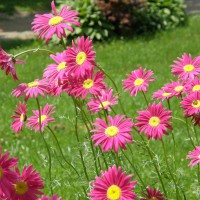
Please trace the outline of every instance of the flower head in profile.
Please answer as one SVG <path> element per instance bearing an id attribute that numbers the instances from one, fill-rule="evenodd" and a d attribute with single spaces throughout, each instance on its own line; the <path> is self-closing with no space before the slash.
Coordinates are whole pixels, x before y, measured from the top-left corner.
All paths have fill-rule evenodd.
<path id="1" fill-rule="evenodd" d="M 46 44 L 52 38 L 55 33 L 60 40 L 63 37 L 67 38 L 65 31 L 65 29 L 70 30 L 68 31 L 73 32 L 73 29 L 70 24 L 72 24 L 78 26 L 81 24 L 77 21 L 79 19 L 78 14 L 79 16 L 79 13 L 73 10 L 71 10 L 71 6 L 63 6 L 60 12 L 61 13 L 57 13 L 54 2 L 53 0 L 51 3 L 53 14 L 36 14 L 34 19 L 32 23 L 32 28 L 35 33 L 39 34 L 39 38 L 44 39 L 45 37 L 46 41 Z"/>
<path id="2" fill-rule="evenodd" d="M 163 101 L 167 99 L 168 100 L 173 97 L 173 91 L 170 90 L 172 89 L 165 87 L 163 87 L 163 88 L 153 93 L 153 99 L 161 99 Z"/>
<path id="3" fill-rule="evenodd" d="M 12 191 L 11 194 L 11 199 L 14 200 L 36 200 L 38 196 L 43 194 L 41 191 L 44 187 L 41 175 L 34 169 L 32 165 L 28 166 L 24 166 L 21 176 L 18 169 L 16 169 L 16 171 L 18 175 L 18 179 L 13 185 Z"/>
<path id="4" fill-rule="evenodd" d="M 25 96 L 24 100 L 26 101 L 30 98 L 37 98 L 39 94 L 43 96 L 45 96 L 45 93 L 48 93 L 49 86 L 47 80 L 45 79 L 41 80 L 37 79 L 32 82 L 27 83 L 23 83 L 18 86 L 12 91 L 12 95 L 18 98 L 23 95 L 25 94 Z"/>
<path id="5" fill-rule="evenodd" d="M 67 52 L 67 61 L 68 69 L 69 73 L 73 73 L 75 77 L 79 78 L 80 76 L 84 76 L 86 71 L 86 70 L 90 70 L 92 67 L 96 66 L 96 63 L 94 62 L 96 54 L 95 51 L 92 50 L 93 46 L 92 45 L 92 40 L 88 37 L 85 39 L 83 35 L 82 37 L 77 39 L 77 47 L 74 42 L 73 40 L 72 43 L 72 48 L 68 47 Z"/>
<path id="6" fill-rule="evenodd" d="M 56 55 L 51 54 L 50 56 L 56 63 L 48 65 L 47 68 L 46 67 L 43 74 L 43 78 L 48 78 L 50 82 L 54 81 L 58 79 L 60 80 L 61 79 L 66 75 L 66 67 L 67 69 L 66 60 L 66 53 L 65 51 L 61 53 L 56 53 Z"/>
<path id="7" fill-rule="evenodd" d="M 119 199 L 128 200 L 134 200 L 136 199 L 136 195 L 133 191 L 137 181 L 131 181 L 132 175 L 126 175 L 126 172 L 122 172 L 121 166 L 117 168 L 115 165 L 113 167 L 109 167 L 107 171 L 103 172 L 102 170 L 101 175 L 101 177 L 96 177 L 96 180 L 91 183 L 93 187 L 88 195 L 91 199 L 92 200 L 104 200 L 102 199 L 109 200 L 121 200 Z"/>
<path id="8" fill-rule="evenodd" d="M 160 190 L 155 189 L 157 188 L 152 189 L 151 187 L 147 187 L 146 189 L 146 193 L 144 193 L 142 194 L 146 197 L 144 198 L 140 198 L 140 200 L 165 200 L 164 196 L 163 195 L 160 191 Z"/>
<path id="9" fill-rule="evenodd" d="M 93 113 L 98 112 L 103 109 L 105 109 L 109 111 L 112 110 L 109 108 L 113 105 L 116 105 L 118 103 L 117 100 L 118 96 L 112 94 L 113 91 L 110 87 L 110 90 L 109 88 L 107 92 L 106 90 L 101 90 L 100 95 L 99 94 L 98 98 L 91 97 L 89 102 L 87 104 L 89 110 Z"/>
<path id="10" fill-rule="evenodd" d="M 125 146 L 127 142 L 131 143 L 133 142 L 131 134 L 133 125 L 134 125 L 131 119 L 130 118 L 122 119 L 126 116 L 122 115 L 122 116 L 117 115 L 114 117 L 108 116 L 108 125 L 106 122 L 99 118 L 97 118 L 95 123 L 92 124 L 96 128 L 90 131 L 96 133 L 92 135 L 92 141 L 95 142 L 95 146 L 101 144 L 101 149 L 106 152 L 110 150 L 114 149 L 115 152 L 118 152 L 119 148 L 120 147 L 126 150 L 126 146 Z"/>
<path id="11" fill-rule="evenodd" d="M 53 122 L 55 121 L 54 118 L 50 117 L 51 114 L 54 113 L 55 107 L 51 107 L 51 105 L 47 104 L 46 105 L 43 110 L 42 107 L 40 108 L 41 118 L 41 131 L 44 131 L 44 127 L 49 125 L 48 124 L 49 122 Z M 39 112 L 40 111 L 36 110 L 31 111 L 36 115 L 34 116 L 33 116 L 27 119 L 28 121 L 29 122 L 25 125 L 28 127 L 32 127 L 30 128 L 35 130 L 36 133 L 38 131 L 40 126 Z"/>
<path id="12" fill-rule="evenodd" d="M 42 197 L 36 200 L 62 200 L 62 198 L 57 196 L 57 194 L 55 194 L 51 197 L 42 195 Z"/>
<path id="13" fill-rule="evenodd" d="M 193 59 L 192 58 L 191 54 L 187 55 L 185 52 L 180 59 L 178 56 L 178 60 L 174 60 L 174 64 L 172 66 L 171 64 L 173 74 L 174 76 L 178 76 L 179 79 L 187 80 L 191 80 L 195 78 L 199 73 L 200 75 L 200 56 L 198 56 Z"/>
<path id="14" fill-rule="evenodd" d="M 18 159 L 16 158 L 9 158 L 10 154 L 9 152 L 8 152 L 4 154 L 2 153 L 2 149 L 0 146 L 0 191 L 2 191 L 2 196 L 10 197 L 10 192 L 12 188 L 12 184 L 17 181 L 17 177 L 18 177 L 16 172 L 12 170 L 13 167 L 17 167 L 18 161 Z"/>
<path id="15" fill-rule="evenodd" d="M 155 138 L 153 139 L 158 139 L 162 140 L 162 136 L 163 134 L 168 135 L 167 129 L 173 130 L 172 129 L 172 128 L 169 121 L 172 117 L 171 115 L 171 111 L 167 111 L 166 108 L 162 107 L 162 104 L 160 103 L 157 104 L 157 106 L 155 102 L 153 104 L 148 106 L 147 110 L 139 111 L 138 110 L 139 116 L 136 117 L 136 120 L 139 122 L 135 124 L 138 128 L 139 126 L 139 133 L 140 133 L 144 132 L 146 136 L 150 139 Z"/>
<path id="16" fill-rule="evenodd" d="M 132 73 L 131 74 L 127 74 L 128 79 L 123 80 L 124 89 L 125 91 L 130 90 L 130 95 L 133 96 L 133 95 L 136 96 L 139 90 L 140 91 L 147 92 L 147 88 L 150 82 L 154 81 L 155 79 L 151 77 L 153 74 L 154 73 L 150 70 L 146 71 L 146 69 L 142 69 L 142 67 L 139 68 L 139 69 L 132 71 Z"/>
<path id="17" fill-rule="evenodd" d="M 194 150 L 190 151 L 186 158 L 188 159 L 192 159 L 192 160 L 189 164 L 189 166 L 193 166 L 199 163 L 200 163 L 200 146 L 196 146 Z"/>
<path id="18" fill-rule="evenodd" d="M 189 93 L 200 92 L 200 79 L 197 77 L 194 78 L 196 79 L 187 82 L 186 87 L 185 85 L 185 90 L 183 90 L 187 93 Z"/>
<path id="19" fill-rule="evenodd" d="M 95 95 L 99 95 L 101 90 L 106 88 L 106 83 L 102 81 L 105 79 L 105 75 L 100 71 L 96 71 L 98 72 L 95 74 L 94 73 L 94 68 L 91 69 L 93 70 L 87 70 L 84 76 L 77 79 L 78 78 L 71 79 L 70 83 L 72 88 L 71 93 L 76 98 L 78 98 L 80 96 L 83 98 L 81 99 L 85 99 L 88 93 Z"/>
<path id="20" fill-rule="evenodd" d="M 15 59 L 15 58 L 8 54 L 1 48 L 0 49 L 0 66 L 2 70 L 5 70 L 6 74 L 6 75 L 11 74 L 14 79 L 14 80 L 18 80 L 17 74 L 16 73 L 15 66 L 16 62 L 18 64 L 24 64 L 24 61 Z"/>
<path id="21" fill-rule="evenodd" d="M 26 104 L 19 102 L 19 103 L 16 107 L 15 114 L 17 114 L 12 116 L 12 117 L 14 120 L 14 121 L 11 126 L 11 127 L 15 133 L 17 133 L 22 130 L 23 125 L 26 120 L 27 106 Z"/>
<path id="22" fill-rule="evenodd" d="M 191 116 L 197 114 L 197 116 L 200 112 L 200 94 L 199 92 L 195 92 L 188 95 L 186 97 L 185 96 L 181 102 L 181 108 L 185 109 L 184 110 L 184 111 L 185 116 Z"/>

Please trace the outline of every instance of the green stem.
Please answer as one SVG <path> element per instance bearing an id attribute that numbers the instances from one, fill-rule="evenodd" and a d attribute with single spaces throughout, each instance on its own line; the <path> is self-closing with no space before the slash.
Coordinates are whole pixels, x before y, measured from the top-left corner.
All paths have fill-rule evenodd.
<path id="1" fill-rule="evenodd" d="M 197 145 L 198 146 L 199 145 L 199 141 L 197 132 L 196 131 L 196 127 L 194 125 L 194 131 L 196 139 Z"/>
<path id="2" fill-rule="evenodd" d="M 39 118 L 39 128 L 40 134 L 42 137 L 42 139 L 44 143 L 48 153 L 49 161 L 49 172 L 50 186 L 51 194 L 53 195 L 52 183 L 51 168 L 52 168 L 51 163 L 51 157 L 50 150 L 46 141 L 44 137 L 44 135 L 41 129 L 41 113 L 40 106 L 38 98 L 36 98 L 37 106 L 38 106 Z"/>
<path id="3" fill-rule="evenodd" d="M 176 198 L 179 199 L 180 195 L 179 197 L 179 192 L 177 184 L 175 179 L 174 178 L 174 177 L 170 169 L 167 157 L 165 146 L 163 140 L 162 141 L 161 139 L 164 152 L 164 155 L 168 170 L 171 177 L 174 183 L 176 190 Z"/>
<path id="4" fill-rule="evenodd" d="M 47 49 L 43 49 L 37 48 L 35 49 L 30 49 L 19 53 L 13 56 L 14 59 L 22 55 L 30 52 L 35 53 L 38 51 L 42 51 L 50 54 L 54 54 L 55 53 Z"/>
<path id="5" fill-rule="evenodd" d="M 66 50 L 66 46 L 64 41 L 62 36 L 61 38 L 61 42 L 64 49 L 65 50 Z"/>
<path id="6" fill-rule="evenodd" d="M 69 162 L 67 161 L 63 153 L 57 138 L 55 134 L 52 129 L 48 126 L 47 127 L 52 134 L 55 140 L 60 152 L 62 156 L 62 157 L 67 164 L 74 170 L 79 177 L 80 179 L 80 176 L 78 172 L 74 166 Z"/>
<path id="7" fill-rule="evenodd" d="M 123 150 L 121 150 L 123 154 L 129 163 L 133 168 L 135 172 L 143 186 L 145 189 L 146 186 L 141 177 L 139 173 L 138 172 L 137 168 L 135 166 L 130 160 Z"/>
<path id="8" fill-rule="evenodd" d="M 198 183 L 200 186 L 200 167 L 198 163 L 198 169 L 197 173 L 198 179 Z"/>
<path id="9" fill-rule="evenodd" d="M 170 102 L 169 99 L 167 99 L 168 109 L 171 110 Z"/>
<path id="10" fill-rule="evenodd" d="M 188 122 L 187 118 L 185 118 L 186 122 L 186 124 L 188 135 L 190 139 L 191 143 L 195 149 L 195 145 L 191 136 L 189 129 Z"/>
<path id="11" fill-rule="evenodd" d="M 148 108 L 148 103 L 145 93 L 142 91 L 143 96 L 145 100 L 147 106 Z"/>

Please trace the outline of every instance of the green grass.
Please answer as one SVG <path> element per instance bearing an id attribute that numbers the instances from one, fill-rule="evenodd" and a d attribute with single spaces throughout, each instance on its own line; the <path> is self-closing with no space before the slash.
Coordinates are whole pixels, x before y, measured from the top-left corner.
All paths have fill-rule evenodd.
<path id="1" fill-rule="evenodd" d="M 134 119 L 137 114 L 137 110 L 146 109 L 145 103 L 141 94 L 136 97 L 130 97 L 127 91 L 125 94 L 122 90 L 122 79 L 126 78 L 125 74 L 129 73 L 133 70 L 141 66 L 145 68 L 153 70 L 155 74 L 156 81 L 150 84 L 149 91 L 147 95 L 150 102 L 153 91 L 157 90 L 171 79 L 176 80 L 172 77 L 170 66 L 174 60 L 185 52 L 190 53 L 194 56 L 200 55 L 199 41 L 200 27 L 200 14 L 190 17 L 188 26 L 178 28 L 172 31 L 160 33 L 148 38 L 141 37 L 121 40 L 117 39 L 109 42 L 99 43 L 93 44 L 96 51 L 96 60 L 112 77 L 115 80 L 120 92 L 120 96 L 128 116 Z M 52 176 L 53 180 L 52 184 L 54 192 L 62 196 L 64 200 L 81 199 L 87 199 L 79 196 L 82 192 L 81 187 L 84 184 L 89 192 L 88 183 L 85 178 L 78 152 L 80 148 L 84 153 L 84 157 L 89 175 L 90 180 L 94 180 L 95 176 L 94 164 L 94 160 L 91 155 L 91 150 L 89 145 L 88 134 L 80 117 L 78 115 L 80 143 L 76 141 L 74 129 L 75 112 L 72 100 L 65 94 L 60 98 L 40 98 L 40 102 L 43 107 L 47 102 L 56 106 L 56 112 L 54 113 L 55 121 L 51 126 L 56 133 L 63 151 L 68 161 L 73 163 L 80 173 L 82 178 L 77 178 L 74 172 L 63 162 L 64 168 L 60 166 L 55 151 L 58 153 L 55 142 L 49 132 L 45 131 L 45 138 L 51 148 L 52 158 Z M 36 169 L 41 173 L 45 182 L 45 187 L 44 192 L 50 195 L 48 172 L 48 156 L 40 135 L 25 128 L 18 137 L 11 131 L 10 126 L 12 122 L 11 116 L 15 107 L 19 100 L 11 96 L 11 92 L 20 82 L 30 82 L 37 78 L 41 78 L 43 70 L 48 64 L 52 62 L 48 55 L 49 54 L 33 53 L 22 56 L 21 59 L 25 60 L 27 64 L 21 65 L 17 65 L 17 70 L 20 81 L 16 82 L 10 77 L 5 76 L 4 72 L 0 72 L 1 84 L 0 96 L 1 100 L 0 143 L 4 151 L 10 151 L 12 156 L 19 157 L 19 166 L 33 164 Z M 188 163 L 185 158 L 189 151 L 193 149 L 188 137 L 185 124 L 181 122 L 173 120 L 174 133 L 177 146 L 176 149 L 176 162 L 173 159 L 173 143 L 171 134 L 163 137 L 167 148 L 170 165 L 178 180 L 178 184 L 183 187 L 187 198 L 191 200 L 200 198 L 199 192 L 200 188 L 197 182 L 197 167 L 189 168 Z M 133 132 L 133 137 L 135 141 L 131 148 L 134 153 L 129 150 L 126 152 L 130 159 L 134 162 L 146 184 L 162 189 L 154 169 L 146 151 L 141 147 L 140 138 L 136 132 Z M 155 153 L 168 194 L 169 200 L 176 199 L 174 186 L 164 163 L 163 151 L 161 141 L 150 141 L 150 146 Z M 12 49 L 12 43 L 2 43 L 2 47 L 6 49 L 10 53 L 18 53 L 26 49 L 35 48 L 42 45 L 42 42 L 34 41 L 20 44 L 20 41 L 15 41 Z M 175 99 L 171 101 L 171 105 L 173 112 L 173 116 L 182 117 L 183 113 L 180 108 L 179 100 Z M 37 109 L 35 100 L 31 98 L 28 102 L 28 114 L 30 117 L 32 109 Z M 130 173 L 135 173 L 128 163 L 122 157 L 123 165 L 123 169 Z M 62 51 L 62 47 L 58 45 L 54 46 L 50 45 L 47 47 L 56 52 Z M 114 162 L 112 155 L 108 153 L 107 160 L 111 166 Z M 136 190 L 140 197 L 142 187 L 139 181 Z M 122 113 L 119 106 L 114 106 L 120 115 Z M 134 179 L 139 179 L 135 174 Z M 112 86 L 109 80 L 108 81 L 109 86 Z M 176 163 L 177 168 L 173 168 Z M 163 105 L 167 106 L 166 101 Z M 62 159 L 59 154 L 58 158 Z"/>

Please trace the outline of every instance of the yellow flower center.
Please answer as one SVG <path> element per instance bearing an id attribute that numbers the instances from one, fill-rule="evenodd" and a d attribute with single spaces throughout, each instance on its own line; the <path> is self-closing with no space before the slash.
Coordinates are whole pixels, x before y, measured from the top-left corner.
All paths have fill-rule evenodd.
<path id="1" fill-rule="evenodd" d="M 143 84 L 144 80 L 140 78 L 139 78 L 135 80 L 134 83 L 135 86 L 139 86 Z"/>
<path id="2" fill-rule="evenodd" d="M 56 25 L 60 24 L 63 20 L 63 18 L 59 16 L 56 16 L 52 18 L 49 20 L 49 25 L 53 26 Z"/>
<path id="3" fill-rule="evenodd" d="M 195 100 L 192 102 L 192 106 L 195 108 L 199 108 L 200 106 L 200 100 Z"/>
<path id="4" fill-rule="evenodd" d="M 200 85 L 195 85 L 192 90 L 194 92 L 195 91 L 199 91 L 200 89 Z"/>
<path id="5" fill-rule="evenodd" d="M 119 132 L 119 129 L 115 126 L 111 126 L 107 128 L 106 127 L 105 133 L 108 137 L 112 137 L 116 136 Z"/>
<path id="6" fill-rule="evenodd" d="M 165 92 L 161 95 L 165 97 L 166 97 L 172 94 L 170 93 Z"/>
<path id="7" fill-rule="evenodd" d="M 93 80 L 89 79 L 85 80 L 83 83 L 83 87 L 86 89 L 91 89 L 89 88 L 93 87 L 94 83 Z"/>
<path id="8" fill-rule="evenodd" d="M 177 92 L 180 92 L 183 88 L 183 86 L 177 86 L 173 89 Z"/>
<path id="9" fill-rule="evenodd" d="M 112 185 L 108 188 L 107 193 L 107 198 L 110 200 L 120 200 L 120 199 L 122 192 L 120 188 L 116 185 Z"/>
<path id="10" fill-rule="evenodd" d="M 33 81 L 35 82 L 31 82 L 27 84 L 28 89 L 29 88 L 32 88 L 38 86 L 39 84 L 39 82 L 37 81 Z"/>
<path id="11" fill-rule="evenodd" d="M 15 185 L 14 183 L 14 188 L 17 194 L 22 195 L 26 193 L 28 191 L 28 187 L 26 182 L 22 181 L 19 182 L 18 181 Z"/>
<path id="12" fill-rule="evenodd" d="M 155 197 L 151 197 L 150 200 L 159 200 Z"/>
<path id="13" fill-rule="evenodd" d="M 101 105 L 100 103 L 99 108 L 102 108 L 107 106 L 111 103 L 108 101 L 103 101 L 105 102 L 101 102 Z"/>
<path id="14" fill-rule="evenodd" d="M 0 181 L 3 175 L 3 171 L 1 167 L 0 168 Z"/>
<path id="15" fill-rule="evenodd" d="M 47 117 L 47 115 L 41 115 L 41 124 Z M 38 121 L 39 123 L 39 119 L 38 117 Z"/>
<path id="16" fill-rule="evenodd" d="M 83 64 L 85 61 L 87 57 L 88 56 L 84 53 L 86 52 L 79 52 L 77 56 L 76 57 L 76 62 L 79 66 Z"/>
<path id="17" fill-rule="evenodd" d="M 62 62 L 57 66 L 57 70 L 60 71 L 61 71 L 67 68 L 66 63 L 67 62 Z"/>
<path id="18" fill-rule="evenodd" d="M 189 64 L 184 66 L 184 71 L 186 72 L 190 72 L 194 70 L 194 66 Z"/>
<path id="19" fill-rule="evenodd" d="M 21 114 L 20 117 L 20 122 L 23 122 L 24 120 L 24 114 Z"/>
<path id="20" fill-rule="evenodd" d="M 154 116 L 150 118 L 149 121 L 150 126 L 155 127 L 157 127 L 160 123 L 160 119 L 158 117 Z"/>

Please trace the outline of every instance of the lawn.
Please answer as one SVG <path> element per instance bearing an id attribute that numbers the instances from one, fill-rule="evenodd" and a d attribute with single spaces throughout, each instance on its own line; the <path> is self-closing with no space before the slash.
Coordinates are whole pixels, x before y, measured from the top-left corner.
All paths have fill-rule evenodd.
<path id="1" fill-rule="evenodd" d="M 178 28 L 172 31 L 159 33 L 153 36 L 145 37 L 135 37 L 127 39 L 114 39 L 108 42 L 98 42 L 93 45 L 96 52 L 96 62 L 110 74 L 117 84 L 124 107 L 128 116 L 134 119 L 137 114 L 137 110 L 146 109 L 145 102 L 141 93 L 136 97 L 130 97 L 127 91 L 125 94 L 122 89 L 122 79 L 126 78 L 125 74 L 129 73 L 133 70 L 141 66 L 145 68 L 150 69 L 154 72 L 156 81 L 151 84 L 147 96 L 150 103 L 153 91 L 157 91 L 163 85 L 173 79 L 170 66 L 175 58 L 182 56 L 183 52 L 190 53 L 194 56 L 200 55 L 200 49 L 198 44 L 200 43 L 200 15 L 194 15 L 189 18 L 189 22 L 187 26 Z M 60 98 L 50 97 L 40 98 L 40 102 L 43 107 L 47 103 L 56 105 L 56 112 L 54 113 L 55 121 L 51 126 L 56 133 L 60 144 L 67 160 L 72 163 L 80 173 L 82 178 L 78 179 L 76 175 L 62 159 L 60 155 L 54 139 L 48 131 L 45 131 L 45 138 L 50 148 L 52 156 L 52 180 L 53 192 L 58 194 L 66 200 L 80 199 L 84 199 L 81 187 L 84 184 L 87 188 L 87 192 L 89 192 L 89 185 L 85 178 L 82 165 L 79 156 L 79 150 L 82 149 L 90 181 L 94 180 L 95 176 L 94 160 L 90 155 L 90 151 L 88 135 L 80 116 L 78 116 L 80 142 L 77 142 L 74 131 L 75 111 L 71 98 L 64 94 Z M 41 78 L 44 68 L 52 62 L 47 53 L 40 53 L 36 52 L 19 57 L 27 62 L 23 65 L 17 65 L 17 70 L 20 81 L 16 82 L 11 77 L 5 76 L 4 72 L 0 72 L 1 84 L 0 94 L 1 102 L 0 144 L 4 151 L 10 151 L 13 157 L 18 157 L 20 166 L 32 164 L 41 173 L 45 183 L 45 187 L 44 192 L 50 195 L 50 185 L 48 173 L 48 159 L 47 152 L 42 141 L 40 134 L 25 128 L 19 135 L 15 135 L 10 128 L 12 121 L 11 116 L 16 105 L 19 101 L 11 95 L 11 91 L 22 82 L 30 82 L 37 78 Z M 193 149 L 187 135 L 185 123 L 176 120 L 172 120 L 173 131 L 177 147 L 176 150 L 176 161 L 173 160 L 173 145 L 172 134 L 163 137 L 168 153 L 168 160 L 173 171 L 177 178 L 179 186 L 183 188 L 186 198 L 191 200 L 200 199 L 200 188 L 197 181 L 197 167 L 188 168 L 188 162 L 185 158 L 189 151 Z M 162 189 L 152 164 L 147 153 L 142 146 L 140 138 L 134 130 L 132 134 L 135 141 L 131 148 L 126 153 L 135 164 L 147 186 L 150 185 Z M 170 200 L 175 199 L 175 191 L 174 186 L 164 163 L 164 159 L 162 145 L 160 141 L 151 140 L 149 145 L 155 153 L 155 157 L 159 165 L 167 192 Z M 43 42 L 35 40 L 23 43 L 17 41 L 8 43 L 2 42 L 2 47 L 10 53 L 15 54 L 28 49 L 42 47 Z M 172 99 L 171 104 L 173 112 L 173 116 L 180 118 L 183 116 L 178 99 Z M 130 173 L 135 174 L 134 170 L 120 153 L 123 169 Z M 29 117 L 37 107 L 35 99 L 29 99 L 28 104 Z M 50 45 L 46 47 L 54 52 L 61 52 L 63 47 L 58 45 L 54 46 Z M 112 155 L 107 153 L 106 158 L 109 165 L 113 165 L 114 161 Z M 140 197 L 142 186 L 139 181 L 136 187 L 136 192 Z M 117 104 L 116 109 L 119 114 L 123 114 Z M 109 86 L 113 86 L 112 85 L 108 79 Z M 139 178 L 135 175 L 134 180 Z M 62 161 L 62 166 L 58 163 Z M 167 106 L 166 102 L 162 103 Z M 20 102 L 24 99 L 20 98 Z"/>

